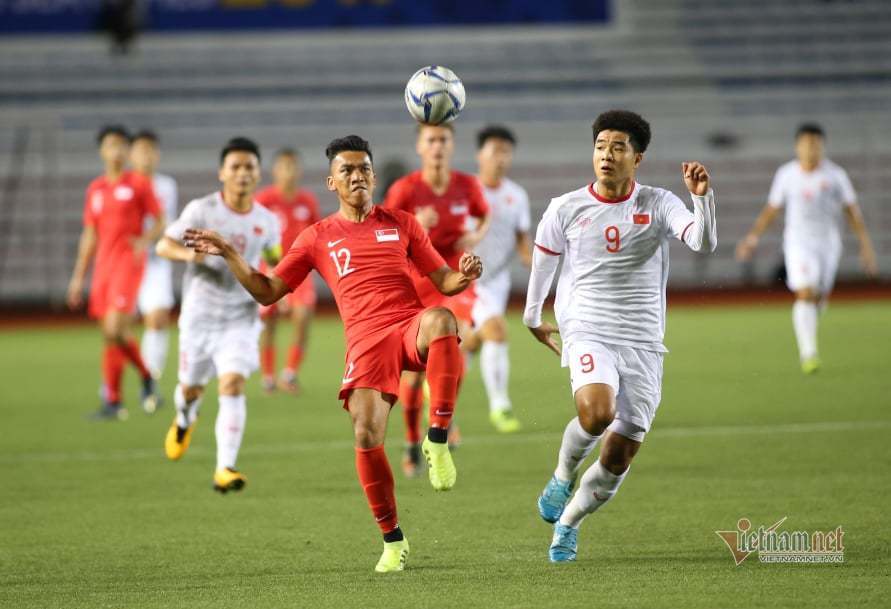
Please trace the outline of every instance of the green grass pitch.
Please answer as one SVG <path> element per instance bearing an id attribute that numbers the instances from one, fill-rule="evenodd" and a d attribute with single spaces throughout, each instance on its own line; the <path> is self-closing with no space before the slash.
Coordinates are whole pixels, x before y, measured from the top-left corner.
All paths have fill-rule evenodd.
<path id="1" fill-rule="evenodd" d="M 406 572 L 381 576 L 371 572 L 382 546 L 354 472 L 350 425 L 335 396 L 342 371 L 342 333 L 337 318 L 318 319 L 302 376 L 303 397 L 261 396 L 256 376 L 249 383 L 247 430 L 239 465 L 250 481 L 244 493 L 219 496 L 210 490 L 214 453 L 215 388 L 208 393 L 190 453 L 179 463 L 166 462 L 161 443 L 170 420 L 176 356 L 174 344 L 163 388 L 169 404 L 152 419 L 136 407 L 136 377 L 129 371 L 126 382 L 131 418 L 125 423 L 89 423 L 82 416 L 96 406 L 100 338 L 91 326 L 0 332 L 0 393 L 2 490 L 0 494 L 0 608 L 301 607 L 365 608 L 778 607 L 888 607 L 891 535 L 887 522 L 891 474 L 891 308 L 887 303 L 837 304 L 823 316 L 820 337 L 824 368 L 813 378 L 798 373 L 789 306 L 673 309 L 670 313 L 663 401 L 653 429 L 617 498 L 583 524 L 577 564 L 555 566 L 546 561 L 551 529 L 536 515 L 535 498 L 553 470 L 562 427 L 573 414 L 566 370 L 512 318 L 512 394 L 525 430 L 503 437 L 490 430 L 478 369 L 469 374 L 457 413 L 466 441 L 456 454 L 459 482 L 452 492 L 435 495 L 426 479 L 403 480 L 397 465 L 403 438 L 400 412 L 391 418 L 388 450 L 394 466 L 401 521 L 413 548 Z M 732 530 L 741 516 L 766 526 L 787 515 L 784 530 L 845 529 L 844 565 L 762 565 L 754 555 L 737 568 L 715 530 Z"/>

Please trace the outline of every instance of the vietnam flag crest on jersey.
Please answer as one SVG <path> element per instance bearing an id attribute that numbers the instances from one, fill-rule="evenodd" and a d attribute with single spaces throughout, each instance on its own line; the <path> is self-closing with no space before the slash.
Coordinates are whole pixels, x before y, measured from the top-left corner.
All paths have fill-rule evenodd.
<path id="1" fill-rule="evenodd" d="M 633 214 L 633 223 L 636 225 L 646 225 L 650 224 L 650 215 L 645 213 L 640 214 Z"/>

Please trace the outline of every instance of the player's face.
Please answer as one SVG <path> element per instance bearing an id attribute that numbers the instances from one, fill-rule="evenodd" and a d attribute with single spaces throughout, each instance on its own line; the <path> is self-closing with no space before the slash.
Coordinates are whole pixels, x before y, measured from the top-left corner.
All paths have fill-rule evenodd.
<path id="1" fill-rule="evenodd" d="M 336 192 L 340 201 L 356 208 L 361 208 L 372 202 L 372 194 L 375 184 L 375 177 L 371 160 L 366 152 L 358 151 L 342 151 L 335 156 L 330 167 L 330 174 L 327 179 L 327 186 L 329 191 Z"/>
<path id="2" fill-rule="evenodd" d="M 302 177 L 302 167 L 300 161 L 295 157 L 288 155 L 280 155 L 275 162 L 272 170 L 274 183 L 281 187 L 289 187 L 296 186 L 300 181 Z"/>
<path id="3" fill-rule="evenodd" d="M 154 173 L 159 161 L 160 154 L 157 146 L 151 140 L 145 139 L 138 139 L 132 143 L 130 150 L 130 160 L 131 164 L 135 170 L 141 173 L 148 174 Z"/>
<path id="4" fill-rule="evenodd" d="M 642 159 L 643 155 L 635 151 L 630 141 L 630 136 L 624 132 L 612 130 L 605 130 L 598 133 L 594 143 L 593 164 L 595 175 L 598 181 L 608 185 L 621 183 L 629 179 L 633 179 L 636 170 Z"/>
<path id="5" fill-rule="evenodd" d="M 447 163 L 451 160 L 454 149 L 454 138 L 452 130 L 446 127 L 428 125 L 422 127 L 418 135 L 416 150 L 424 166 L 439 166 Z"/>
<path id="6" fill-rule="evenodd" d="M 795 151 L 798 158 L 801 163 L 809 166 L 815 166 L 823 159 L 823 139 L 819 134 L 805 133 L 799 136 L 796 141 Z"/>
<path id="7" fill-rule="evenodd" d="M 108 134 L 102 139 L 99 149 L 100 158 L 107 164 L 118 168 L 123 167 L 126 162 L 129 150 L 129 142 L 126 138 L 116 134 Z"/>
<path id="8" fill-rule="evenodd" d="M 219 171 L 219 180 L 223 184 L 224 190 L 238 196 L 246 196 L 253 192 L 260 180 L 260 165 L 259 160 L 253 153 L 245 151 L 232 151 L 227 154 Z"/>
<path id="9" fill-rule="evenodd" d="M 514 148 L 510 141 L 498 138 L 488 138 L 478 153 L 477 158 L 480 170 L 480 173 L 490 173 L 503 176 L 508 173 L 512 165 L 513 153 Z"/>

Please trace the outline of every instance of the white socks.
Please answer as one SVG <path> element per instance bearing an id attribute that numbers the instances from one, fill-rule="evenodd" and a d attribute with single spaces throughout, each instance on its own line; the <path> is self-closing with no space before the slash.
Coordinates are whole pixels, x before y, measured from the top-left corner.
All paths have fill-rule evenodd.
<path id="1" fill-rule="evenodd" d="M 246 395 L 233 396 L 221 395 L 219 399 L 219 409 L 215 425 L 215 429 L 217 449 L 217 469 L 228 468 L 234 468 L 244 431 L 246 416 Z"/>
<path id="2" fill-rule="evenodd" d="M 793 306 L 793 323 L 801 360 L 803 361 L 817 356 L 817 328 L 818 308 L 816 304 L 812 302 L 804 300 L 796 300 Z"/>
<path id="3" fill-rule="evenodd" d="M 169 331 L 166 329 L 161 330 L 146 328 L 143 334 L 141 342 L 141 355 L 146 365 L 151 373 L 156 379 L 160 377 L 166 365 L 167 354 L 169 341 L 168 342 Z"/>
<path id="4" fill-rule="evenodd" d="M 578 417 L 574 417 L 566 426 L 558 456 L 558 464 L 554 474 L 557 479 L 564 481 L 571 481 L 575 479 L 582 462 L 594 449 L 599 438 L 588 433 L 580 425 Z"/>
<path id="5" fill-rule="evenodd" d="M 618 476 L 608 471 L 598 460 L 585 472 L 573 497 L 565 509 L 559 521 L 560 524 L 578 528 L 584 517 L 598 509 L 613 497 L 627 474 L 628 470 Z"/>
<path id="6" fill-rule="evenodd" d="M 196 422 L 202 398 L 200 396 L 188 404 L 185 399 L 184 393 L 181 385 L 177 384 L 174 394 L 174 402 L 176 410 L 176 423 L 178 427 L 184 429 Z"/>
<path id="7" fill-rule="evenodd" d="M 504 342 L 484 341 L 480 353 L 480 361 L 481 373 L 488 396 L 490 412 L 510 409 L 511 403 L 508 394 L 508 385 L 510 365 L 508 353 L 508 344 Z"/>

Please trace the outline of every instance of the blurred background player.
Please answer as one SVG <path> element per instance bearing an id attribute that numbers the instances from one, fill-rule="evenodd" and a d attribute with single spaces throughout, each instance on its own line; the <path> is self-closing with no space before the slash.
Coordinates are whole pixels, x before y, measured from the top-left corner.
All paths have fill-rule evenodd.
<path id="1" fill-rule="evenodd" d="M 173 283 L 173 271 L 172 262 L 156 255 L 153 243 L 148 252 L 148 260 L 138 297 L 138 307 L 145 327 L 141 342 L 141 353 L 146 365 L 156 380 L 160 379 L 166 365 L 168 350 L 171 315 L 175 302 Z M 156 172 L 160 158 L 159 138 L 152 130 L 141 130 L 134 135 L 130 151 L 130 162 L 134 171 L 151 180 L 157 198 L 166 218 L 171 221 L 178 216 L 177 185 L 172 177 Z"/>
<path id="2" fill-rule="evenodd" d="M 600 508 L 615 495 L 654 418 L 661 399 L 669 237 L 677 238 L 695 252 L 713 252 L 717 244 L 713 194 L 705 167 L 698 163 L 683 163 L 682 174 L 693 201 L 693 214 L 671 191 L 638 184 L 634 179 L 650 140 L 650 126 L 640 115 L 617 109 L 599 115 L 592 126 L 594 142 L 593 163 L 596 182 L 552 199 L 537 229 L 524 321 L 536 338 L 562 357 L 562 365 L 570 368 L 570 380 L 578 416 L 566 426 L 554 473 L 538 500 L 539 513 L 544 520 L 555 524 L 549 555 L 551 562 L 564 562 L 576 559 L 578 528 L 585 517 Z M 554 308 L 562 340 L 562 353 L 551 338 L 558 328 L 541 320 L 541 311 L 561 257 L 563 261 Z M 568 501 L 582 463 L 603 437 L 599 457 L 584 473 L 572 501 Z"/>
<path id="3" fill-rule="evenodd" d="M 511 167 L 516 140 L 514 134 L 504 126 L 488 126 L 477 134 L 479 180 L 485 198 L 489 205 L 491 221 L 487 232 L 475 249 L 485 265 L 483 275 L 475 284 L 476 299 L 472 311 L 476 342 L 481 341 L 480 354 L 480 367 L 489 402 L 490 420 L 498 432 L 509 433 L 519 430 L 521 426 L 513 412 L 508 390 L 510 366 L 505 315 L 511 288 L 511 263 L 517 254 L 526 268 L 530 268 L 532 259 L 532 241 L 529 235 L 530 217 L 528 196 L 525 190 L 506 176 Z"/>
<path id="4" fill-rule="evenodd" d="M 260 337 L 262 380 L 263 390 L 270 394 L 277 388 L 295 394 L 299 392 L 298 375 L 305 351 L 311 322 L 316 302 L 316 292 L 310 276 L 284 299 L 275 305 L 259 308 L 264 327 Z M 297 236 L 307 227 L 319 221 L 320 217 L 317 199 L 313 193 L 300 187 L 303 173 L 301 160 L 297 150 L 286 148 L 277 152 L 273 166 L 273 184 L 257 193 L 255 200 L 277 215 L 282 229 L 281 245 L 283 251 L 287 251 Z M 286 363 L 277 381 L 275 376 L 276 366 L 275 332 L 279 313 L 289 316 L 294 326 L 294 340 L 288 351 Z"/>
<path id="5" fill-rule="evenodd" d="M 390 209 L 399 209 L 414 214 L 421 226 L 428 232 L 433 246 L 445 260 L 451 269 L 455 269 L 462 253 L 471 251 L 479 244 L 489 227 L 489 209 L 475 176 L 451 169 L 451 162 L 454 152 L 454 130 L 450 124 L 438 125 L 419 125 L 417 134 L 416 151 L 421 161 L 421 169 L 413 172 L 394 182 L 387 193 L 384 206 Z M 416 372 L 405 372 L 400 386 L 399 399 L 403 405 L 407 444 L 402 464 L 403 471 L 408 478 L 417 475 L 421 465 L 420 452 L 420 418 L 423 401 L 423 374 Z M 453 297 L 447 297 L 440 293 L 427 277 L 415 273 L 415 287 L 424 306 L 444 306 L 450 309 L 458 320 L 461 337 L 468 335 L 472 324 L 473 287 Z M 453 425 L 449 442 L 454 447 L 458 442 L 457 428 Z M 475 218 L 478 222 L 476 230 L 468 230 L 469 218 Z"/>
<path id="6" fill-rule="evenodd" d="M 463 363 L 454 315 L 447 308 L 423 306 L 414 287 L 413 272 L 427 276 L 440 293 L 454 295 L 467 288 L 483 271 L 478 257 L 467 253 L 459 258 L 456 271 L 447 266 L 415 219 L 410 214 L 373 205 L 374 175 L 372 154 L 368 141 L 353 135 L 331 141 L 326 150 L 330 170 L 326 187 L 337 194 L 340 210 L 303 232 L 270 276 L 254 270 L 227 239 L 211 231 L 188 231 L 187 242 L 198 251 L 219 256 L 259 303 L 272 304 L 300 285 L 314 268 L 333 291 L 344 328 L 347 343 L 345 369 L 339 396 L 351 417 L 355 439 L 356 470 L 370 507 L 384 539 L 384 550 L 374 570 L 379 572 L 402 571 L 410 549 L 398 521 L 394 479 L 384 448 L 388 417 L 397 395 L 402 369 L 428 372 L 431 396 L 430 427 L 423 444 L 431 486 L 441 492 L 453 488 L 457 473 L 447 445 L 447 432 L 454 409 Z"/>
<path id="7" fill-rule="evenodd" d="M 137 298 L 146 263 L 147 250 L 163 231 L 165 218 L 154 193 L 150 180 L 139 174 L 125 169 L 130 145 L 130 135 L 122 126 L 105 126 L 98 134 L 99 153 L 104 165 L 104 174 L 93 181 L 86 190 L 82 233 L 80 237 L 76 262 L 67 291 L 67 304 L 73 309 L 81 307 L 84 278 L 91 261 L 95 255 L 88 311 L 91 317 L 99 321 L 105 342 L 102 361 L 103 385 L 101 392 L 102 403 L 94 418 L 101 419 L 124 419 L 128 414 L 122 403 L 121 386 L 124 367 L 127 361 L 135 367 L 142 380 L 142 406 L 149 415 L 158 407 L 158 397 L 155 382 L 144 362 L 132 333 Z"/>
<path id="8" fill-rule="evenodd" d="M 257 266 L 262 258 L 273 264 L 281 255 L 281 230 L 275 214 L 254 202 L 254 192 L 260 180 L 260 150 L 254 142 L 245 138 L 234 138 L 227 143 L 220 155 L 219 179 L 223 190 L 190 202 L 176 221 L 169 225 L 157 248 L 158 254 L 169 259 L 188 263 L 184 280 L 182 309 L 179 319 L 179 381 L 174 394 L 176 410 L 174 420 L 165 439 L 165 452 L 170 460 L 179 460 L 188 449 L 205 387 L 214 374 L 218 378 L 219 407 L 215 427 L 217 450 L 216 468 L 213 477 L 213 488 L 221 493 L 240 490 L 247 483 L 244 475 L 235 469 L 246 421 L 245 381 L 259 366 L 258 339 L 261 327 L 257 304 L 226 268 L 225 261 L 217 257 L 206 257 L 183 245 L 182 240 L 187 229 L 206 228 L 222 233 L 250 263 Z"/>
<path id="9" fill-rule="evenodd" d="M 824 310 L 833 287 L 842 251 L 842 242 L 839 223 L 842 212 L 860 244 L 860 256 L 863 267 L 869 277 L 875 277 L 878 272 L 875 253 L 863 220 L 854 189 L 845 170 L 824 156 L 825 133 L 817 123 L 805 123 L 796 131 L 795 142 L 796 159 L 783 164 L 775 174 L 766 204 L 749 232 L 737 246 L 737 258 L 743 262 L 751 259 L 761 236 L 775 219 L 782 207 L 786 207 L 783 246 L 788 288 L 796 295 L 793 310 L 793 324 L 798 346 L 802 371 L 807 375 L 816 372 L 820 366 L 817 344 L 818 314 Z"/>

